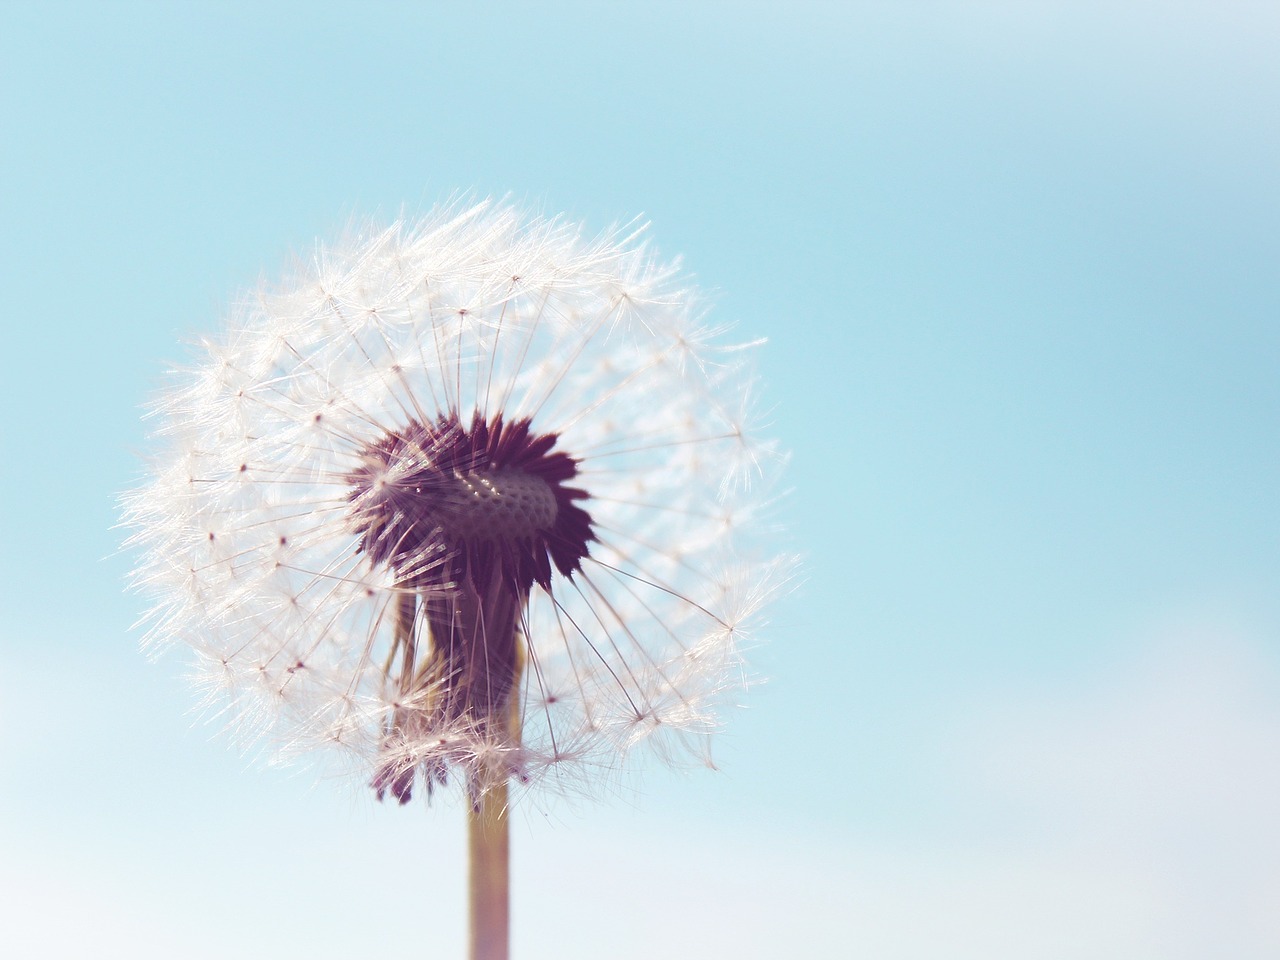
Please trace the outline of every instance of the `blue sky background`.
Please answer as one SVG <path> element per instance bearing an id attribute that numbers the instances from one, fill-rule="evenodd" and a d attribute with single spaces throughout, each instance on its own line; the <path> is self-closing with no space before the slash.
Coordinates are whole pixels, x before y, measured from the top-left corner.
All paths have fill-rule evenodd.
<path id="1" fill-rule="evenodd" d="M 180 655 L 148 664 L 130 628 L 140 602 L 124 593 L 113 497 L 137 478 L 146 434 L 138 415 L 185 336 L 218 328 L 225 303 L 355 216 L 421 211 L 459 191 L 502 196 L 600 228 L 643 213 L 661 252 L 680 255 L 743 336 L 770 339 L 761 361 L 774 432 L 792 450 L 785 541 L 806 556 L 806 582 L 778 607 L 753 664 L 768 678 L 721 738 L 722 775 L 646 772 L 640 788 L 602 806 L 574 801 L 518 813 L 515 828 L 515 955 L 520 958 L 815 955 L 890 958 L 1268 958 L 1280 951 L 1280 516 L 1280 176 L 1280 16 L 1266 3 L 511 3 L 484 9 L 442 4 L 5 4 L 0 15 L 0 262 L 3 266 L 3 551 L 0 560 L 0 939 L 17 957 L 461 956 L 463 826 L 457 809 L 382 809 L 360 789 L 251 765 L 191 715 Z"/>

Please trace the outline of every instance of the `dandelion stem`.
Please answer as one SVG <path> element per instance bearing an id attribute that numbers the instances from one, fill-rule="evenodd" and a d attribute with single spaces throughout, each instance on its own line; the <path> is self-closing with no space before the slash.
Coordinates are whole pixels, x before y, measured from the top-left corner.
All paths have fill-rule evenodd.
<path id="1" fill-rule="evenodd" d="M 509 838 L 508 789 L 505 780 L 492 784 L 471 804 L 468 823 L 470 867 L 469 886 L 470 910 L 470 960 L 507 960 L 509 953 Z"/>
<path id="2" fill-rule="evenodd" d="M 470 935 L 470 960 L 509 960 L 510 917 L 509 868 L 510 864 L 508 771 L 504 769 L 497 773 L 490 771 L 476 785 L 468 816 Z M 522 722 L 519 697 L 513 696 L 503 718 L 494 718 L 497 724 L 505 723 L 508 742 L 518 744 L 521 738 Z M 518 690 L 525 659 L 522 631 L 513 623 L 510 640 L 514 653 L 512 690 Z M 528 601 L 523 595 L 518 601 L 522 605 Z"/>

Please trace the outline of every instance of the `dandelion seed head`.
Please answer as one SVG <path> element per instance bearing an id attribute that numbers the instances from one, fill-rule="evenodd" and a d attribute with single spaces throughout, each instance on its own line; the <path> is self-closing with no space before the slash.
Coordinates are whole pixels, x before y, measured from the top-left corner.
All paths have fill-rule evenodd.
<path id="1" fill-rule="evenodd" d="M 654 257 L 634 228 L 587 238 L 574 225 L 484 203 L 436 210 L 416 224 L 400 223 L 323 247 L 287 281 L 244 297 L 217 338 L 206 338 L 151 409 L 158 454 L 147 482 L 124 498 L 124 514 L 140 557 L 133 583 L 150 598 L 147 644 L 193 648 L 204 701 L 247 743 L 269 736 L 281 758 L 339 757 L 380 795 L 405 802 L 419 785 L 429 794 L 459 778 L 471 795 L 507 778 L 533 789 L 578 790 L 573 771 L 594 779 L 643 744 L 664 759 L 710 763 L 706 743 L 742 676 L 740 643 L 788 568 L 757 534 L 770 483 L 781 461 L 770 443 L 756 440 L 749 351 L 726 342 L 677 266 Z"/>

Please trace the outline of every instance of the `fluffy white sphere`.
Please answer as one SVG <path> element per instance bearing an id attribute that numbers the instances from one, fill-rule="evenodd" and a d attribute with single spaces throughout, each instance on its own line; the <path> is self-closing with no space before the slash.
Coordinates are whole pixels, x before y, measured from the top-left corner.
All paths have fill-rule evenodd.
<path id="1" fill-rule="evenodd" d="M 250 736 L 270 732 L 287 755 L 317 747 L 348 759 L 368 782 L 399 777 L 402 801 L 416 776 L 432 785 L 456 768 L 474 785 L 485 770 L 534 784 L 581 784 L 574 767 L 611 767 L 637 743 L 702 757 L 723 696 L 741 685 L 738 651 L 745 626 L 785 576 L 786 565 L 751 541 L 753 517 L 778 458 L 750 429 L 748 349 L 722 343 L 675 266 L 655 261 L 634 232 L 584 239 L 575 226 L 484 203 L 446 210 L 320 249 L 311 268 L 248 299 L 155 405 L 161 453 L 148 483 L 126 497 L 126 519 L 141 554 L 135 582 L 151 599 L 149 642 L 193 647 L 210 697 Z M 571 483 L 592 526 L 577 564 L 535 558 L 547 574 L 511 584 L 522 671 L 510 670 L 518 734 L 497 735 L 475 708 L 441 709 L 452 677 L 424 669 L 431 651 L 446 642 L 426 612 L 430 603 L 456 604 L 461 579 L 456 554 L 481 535 L 493 544 L 507 528 L 514 553 L 551 528 L 556 506 L 542 481 L 450 464 L 451 476 L 486 512 L 467 514 L 459 499 L 423 518 L 381 499 L 377 516 L 360 505 L 391 482 L 411 483 L 405 496 L 425 496 L 414 471 L 442 468 L 436 447 L 404 439 L 413 426 L 447 422 L 464 431 L 483 423 L 525 421 L 576 466 Z M 374 544 L 396 530 L 396 545 Z"/>

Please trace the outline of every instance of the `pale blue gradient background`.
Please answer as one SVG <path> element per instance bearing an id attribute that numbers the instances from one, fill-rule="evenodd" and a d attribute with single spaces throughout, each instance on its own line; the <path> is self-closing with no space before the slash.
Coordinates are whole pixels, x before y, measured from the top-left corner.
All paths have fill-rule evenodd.
<path id="1" fill-rule="evenodd" d="M 422 210 L 458 191 L 504 196 L 599 227 L 643 213 L 662 252 L 681 255 L 744 337 L 768 337 L 761 364 L 773 430 L 794 453 L 779 517 L 807 572 L 751 659 L 768 678 L 721 739 L 722 775 L 647 772 L 640 788 L 603 805 L 573 801 L 521 812 L 515 829 L 516 958 L 864 956 L 882 958 L 1266 958 L 1280 955 L 1280 456 L 1280 18 L 1272 4 L 1121 3 L 501 4 L 268 5 L 6 4 L 0 16 L 0 265 L 3 275 L 3 610 L 0 653 L 0 952 L 12 957 L 461 956 L 462 825 L 457 810 L 381 809 L 359 789 L 250 765 L 190 715 L 180 655 L 150 665 L 138 654 L 112 497 L 137 477 L 145 432 L 138 413 L 185 336 L 216 328 L 227 301 L 354 216 Z"/>

